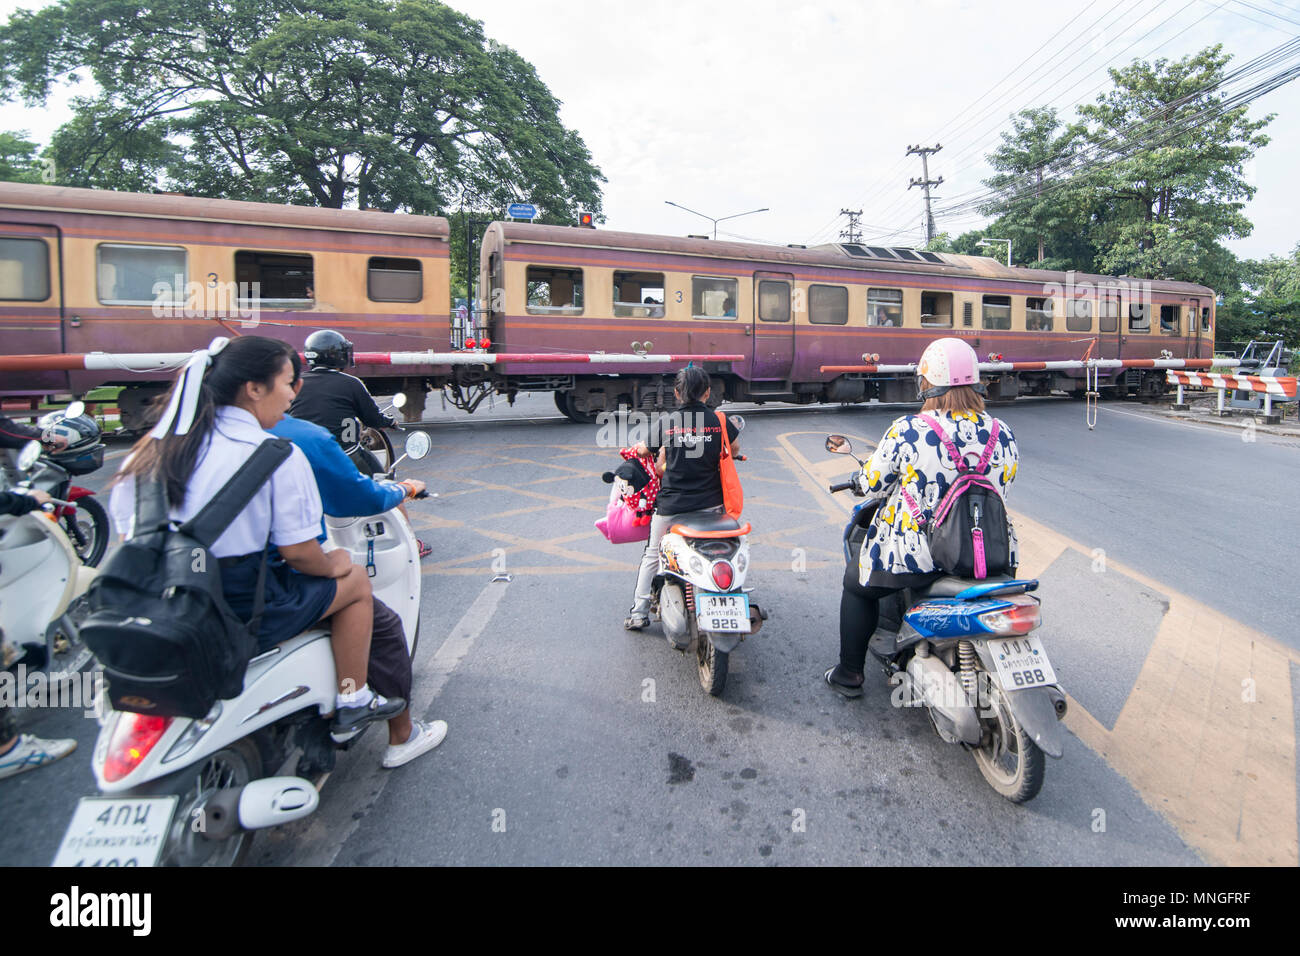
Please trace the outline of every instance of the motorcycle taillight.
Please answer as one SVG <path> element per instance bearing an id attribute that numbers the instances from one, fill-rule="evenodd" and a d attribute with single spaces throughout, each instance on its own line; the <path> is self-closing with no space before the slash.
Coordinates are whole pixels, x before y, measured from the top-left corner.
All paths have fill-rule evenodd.
<path id="1" fill-rule="evenodd" d="M 104 766 L 104 780 L 111 782 L 121 780 L 135 770 L 162 737 L 174 718 L 122 712 L 109 742 L 108 754 Z"/>
<path id="2" fill-rule="evenodd" d="M 712 577 L 716 585 L 724 590 L 729 590 L 732 585 L 734 577 L 734 571 L 732 565 L 726 560 L 714 562 L 712 566 Z"/>
<path id="3" fill-rule="evenodd" d="M 977 617 L 981 624 L 993 634 L 1004 635 L 1026 634 L 1040 626 L 1041 622 L 1040 606 L 1036 603 L 1016 604 L 1008 608 L 984 613 Z"/>

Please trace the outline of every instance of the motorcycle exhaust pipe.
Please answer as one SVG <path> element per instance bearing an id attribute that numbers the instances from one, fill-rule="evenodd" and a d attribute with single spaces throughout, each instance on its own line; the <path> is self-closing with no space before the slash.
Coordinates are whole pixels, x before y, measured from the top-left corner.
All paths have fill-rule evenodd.
<path id="1" fill-rule="evenodd" d="M 319 804 L 319 793 L 309 781 L 299 777 L 283 776 L 254 780 L 242 787 L 218 790 L 202 806 L 202 834 L 209 840 L 220 841 L 232 836 L 238 829 L 253 830 L 282 825 L 301 819 L 313 813 Z"/>
<path id="2" fill-rule="evenodd" d="M 909 678 L 913 695 L 918 694 L 926 707 L 946 718 L 951 724 L 953 733 L 963 742 L 974 745 L 980 742 L 980 730 L 978 716 L 957 676 L 939 658 L 917 654 L 907 664 L 906 673 Z"/>

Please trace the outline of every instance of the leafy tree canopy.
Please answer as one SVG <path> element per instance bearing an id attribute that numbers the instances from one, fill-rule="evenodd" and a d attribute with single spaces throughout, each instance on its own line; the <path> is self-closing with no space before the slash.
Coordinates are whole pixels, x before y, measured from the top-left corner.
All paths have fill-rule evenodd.
<path id="1" fill-rule="evenodd" d="M 17 132 L 0 132 L 0 180 L 31 183 L 41 182 L 42 167 L 37 155 L 38 144 L 27 140 L 25 131 Z"/>
<path id="2" fill-rule="evenodd" d="M 0 95 L 42 105 L 56 83 L 82 75 L 94 79 L 99 95 L 74 101 L 75 117 L 57 132 L 49 149 L 62 183 L 135 191 L 155 187 L 211 197 L 434 214 L 461 207 L 498 210 L 521 198 L 537 203 L 545 221 L 572 222 L 580 208 L 599 213 L 601 176 L 580 136 L 560 123 L 558 101 L 519 54 L 484 37 L 482 24 L 434 0 L 158 0 L 145 6 L 123 0 L 66 0 L 38 11 L 18 11 L 0 30 Z"/>

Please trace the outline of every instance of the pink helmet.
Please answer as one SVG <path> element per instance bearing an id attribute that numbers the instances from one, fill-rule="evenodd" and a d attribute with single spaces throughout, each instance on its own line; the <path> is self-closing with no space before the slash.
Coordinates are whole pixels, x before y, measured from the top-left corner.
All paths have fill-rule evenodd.
<path id="1" fill-rule="evenodd" d="M 972 347 L 965 341 L 951 336 L 933 341 L 924 351 L 917 365 L 917 375 L 926 379 L 932 387 L 921 393 L 923 400 L 941 395 L 954 386 L 971 386 L 981 393 L 984 389 L 979 380 L 978 359 Z"/>

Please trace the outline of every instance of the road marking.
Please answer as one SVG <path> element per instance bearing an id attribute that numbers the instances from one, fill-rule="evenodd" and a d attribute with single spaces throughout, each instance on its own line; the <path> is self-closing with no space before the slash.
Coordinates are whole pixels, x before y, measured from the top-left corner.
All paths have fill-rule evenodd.
<path id="1" fill-rule="evenodd" d="M 1117 561 L 1107 559 L 1107 574 L 1121 574 L 1168 597 L 1169 605 L 1138 676 L 1111 731 L 1071 697 L 1065 723 L 1068 729 L 1134 786 L 1144 801 L 1167 819 L 1187 842 L 1217 865 L 1295 865 L 1300 854 L 1296 817 L 1296 752 L 1289 662 L 1300 662 L 1299 652 Z M 1033 577 L 1043 573 L 1067 548 L 1092 558 L 1093 550 L 1011 509 L 1020 548 L 1020 576 Z M 791 432 L 779 436 L 783 456 L 802 485 L 841 511 L 829 517 L 839 527 L 850 508 L 813 483 L 832 471 L 828 463 L 808 461 L 789 439 L 814 432 Z M 1243 700 L 1246 679 L 1254 681 L 1254 703 Z M 876 443 L 863 439 L 864 448 Z"/>
<path id="2" fill-rule="evenodd" d="M 396 772 L 383 769 L 379 764 L 387 742 L 387 727 L 373 727 L 345 757 L 341 757 L 322 794 L 321 806 L 306 822 L 301 834 L 290 833 L 294 847 L 286 866 L 332 866 L 342 849 L 359 826 L 366 813 L 378 800 Z M 413 661 L 413 682 L 410 712 L 421 720 L 426 718 L 436 698 L 492 618 L 509 585 L 505 583 L 487 584 L 434 654 L 428 657 L 417 650 L 417 660 Z M 435 751 L 433 756 L 422 757 L 420 761 L 431 762 L 437 759 Z M 449 735 L 455 732 L 453 723 L 449 721 Z"/>

